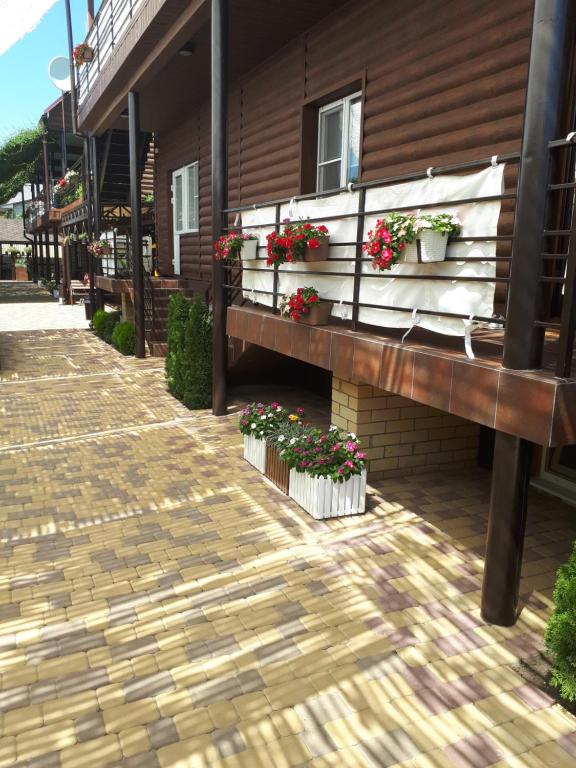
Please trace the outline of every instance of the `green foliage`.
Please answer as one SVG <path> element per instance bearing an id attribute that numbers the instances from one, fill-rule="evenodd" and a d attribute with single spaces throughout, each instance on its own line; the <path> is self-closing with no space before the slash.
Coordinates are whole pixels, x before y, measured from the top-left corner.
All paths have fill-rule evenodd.
<path id="1" fill-rule="evenodd" d="M 119 322 L 114 328 L 112 335 L 112 343 L 123 355 L 133 355 L 135 347 L 135 329 L 133 324 L 129 322 Z"/>
<path id="2" fill-rule="evenodd" d="M 42 150 L 42 130 L 40 126 L 34 128 L 24 129 L 16 133 L 5 141 L 0 147 L 0 204 L 3 204 L 19 193 L 22 188 L 32 177 L 36 164 L 41 156 Z"/>
<path id="3" fill-rule="evenodd" d="M 120 322 L 121 312 L 107 312 L 103 310 L 97 310 L 94 314 L 92 320 L 92 326 L 95 334 L 100 338 L 108 343 L 112 344 L 112 338 L 115 326 Z"/>
<path id="4" fill-rule="evenodd" d="M 200 296 L 196 294 L 190 301 L 181 294 L 174 294 L 170 299 L 168 319 L 168 352 L 166 360 L 166 373 L 169 391 L 191 409 L 208 408 L 211 403 L 212 377 L 212 322 L 210 312 Z"/>
<path id="5" fill-rule="evenodd" d="M 555 609 L 546 628 L 545 639 L 546 647 L 552 658 L 552 668 L 551 683 L 560 690 L 561 695 L 567 700 L 572 702 L 576 701 L 576 544 L 568 562 L 558 570 L 554 593 Z"/>

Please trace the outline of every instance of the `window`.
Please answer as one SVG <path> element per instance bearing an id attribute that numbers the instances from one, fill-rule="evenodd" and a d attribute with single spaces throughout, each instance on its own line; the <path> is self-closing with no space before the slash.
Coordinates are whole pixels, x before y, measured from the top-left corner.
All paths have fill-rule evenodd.
<path id="1" fill-rule="evenodd" d="M 356 93 L 319 108 L 318 137 L 317 191 L 324 191 L 341 187 L 358 180 L 359 172 L 361 100 L 361 93 Z"/>
<path id="2" fill-rule="evenodd" d="M 173 173 L 172 198 L 175 234 L 179 234 L 198 231 L 198 163 L 196 162 L 177 170 Z"/>

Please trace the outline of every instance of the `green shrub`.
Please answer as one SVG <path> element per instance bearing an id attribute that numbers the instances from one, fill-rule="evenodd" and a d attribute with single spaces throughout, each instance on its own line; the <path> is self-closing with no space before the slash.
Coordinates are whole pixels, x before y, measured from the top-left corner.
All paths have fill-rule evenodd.
<path id="1" fill-rule="evenodd" d="M 114 328 L 112 335 L 112 343 L 118 351 L 125 355 L 133 355 L 135 348 L 135 329 L 133 324 L 129 322 L 119 322 Z"/>
<path id="2" fill-rule="evenodd" d="M 168 318 L 168 351 L 166 359 L 166 372 L 169 391 L 191 409 L 207 408 L 211 405 L 212 383 L 212 324 L 210 312 L 200 296 L 196 294 L 190 301 L 181 294 L 174 294 L 170 300 Z"/>
<path id="3" fill-rule="evenodd" d="M 92 326 L 94 331 L 97 336 L 108 343 L 112 343 L 112 337 L 115 326 L 120 322 L 121 312 L 107 312 L 103 310 L 95 310 L 92 320 Z"/>
<path id="4" fill-rule="evenodd" d="M 570 702 L 576 701 L 576 544 L 567 564 L 561 567 L 558 572 L 554 592 L 555 609 L 546 628 L 545 639 L 546 647 L 552 657 L 552 667 L 551 684 L 560 689 L 561 695 Z"/>

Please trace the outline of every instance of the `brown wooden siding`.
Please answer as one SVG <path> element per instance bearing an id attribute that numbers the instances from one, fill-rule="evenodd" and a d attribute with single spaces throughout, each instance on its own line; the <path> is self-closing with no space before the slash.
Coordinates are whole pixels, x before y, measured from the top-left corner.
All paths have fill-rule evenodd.
<path id="1" fill-rule="evenodd" d="M 355 0 L 285 47 L 234 85 L 229 104 L 229 179 L 231 204 L 257 202 L 300 193 L 300 136 L 304 102 L 332 92 L 346 81 L 362 73 L 366 80 L 362 150 L 362 181 L 517 150 L 520 146 L 533 0 L 488 0 L 481 4 L 471 0 L 424 0 L 408 5 L 402 0 L 384 3 L 379 0 Z M 159 249 L 163 271 L 171 271 L 171 208 L 169 204 L 170 172 L 181 165 L 200 159 L 200 235 L 186 237 L 182 247 L 182 273 L 188 277 L 209 279 L 212 254 L 210 227 L 210 127 L 208 104 L 159 137 L 157 208 Z M 511 234 L 514 207 L 505 202 L 500 223 L 501 234 Z M 510 169 L 506 179 L 513 185 L 516 170 Z M 509 252 L 506 245 L 500 247 L 500 255 Z"/>

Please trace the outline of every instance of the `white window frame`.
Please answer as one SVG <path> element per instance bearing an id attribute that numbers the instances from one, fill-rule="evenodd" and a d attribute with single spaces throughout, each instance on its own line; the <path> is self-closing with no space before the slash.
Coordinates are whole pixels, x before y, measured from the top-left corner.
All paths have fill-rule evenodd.
<path id="1" fill-rule="evenodd" d="M 355 100 L 362 97 L 362 91 L 359 91 L 320 107 L 318 114 L 318 133 L 317 156 L 317 172 L 316 189 L 320 192 L 320 170 L 322 166 L 333 164 L 339 159 L 341 164 L 340 181 L 340 187 L 343 188 L 347 186 L 347 180 L 349 168 L 348 165 L 349 160 L 348 151 L 350 124 L 350 103 Z M 322 114 L 335 109 L 337 107 L 342 107 L 342 141 L 340 149 L 340 158 L 335 158 L 325 161 L 320 161 L 321 152 L 322 130 Z"/>
<path id="2" fill-rule="evenodd" d="M 195 233 L 199 232 L 199 177 L 198 160 L 174 171 L 172 175 L 172 187 L 173 227 L 175 235 Z M 189 176 L 191 168 L 195 168 L 194 213 L 195 211 L 196 226 L 191 226 L 189 219 Z M 176 177 L 181 177 L 182 181 L 182 229 L 177 229 L 177 214 L 175 200 Z"/>

